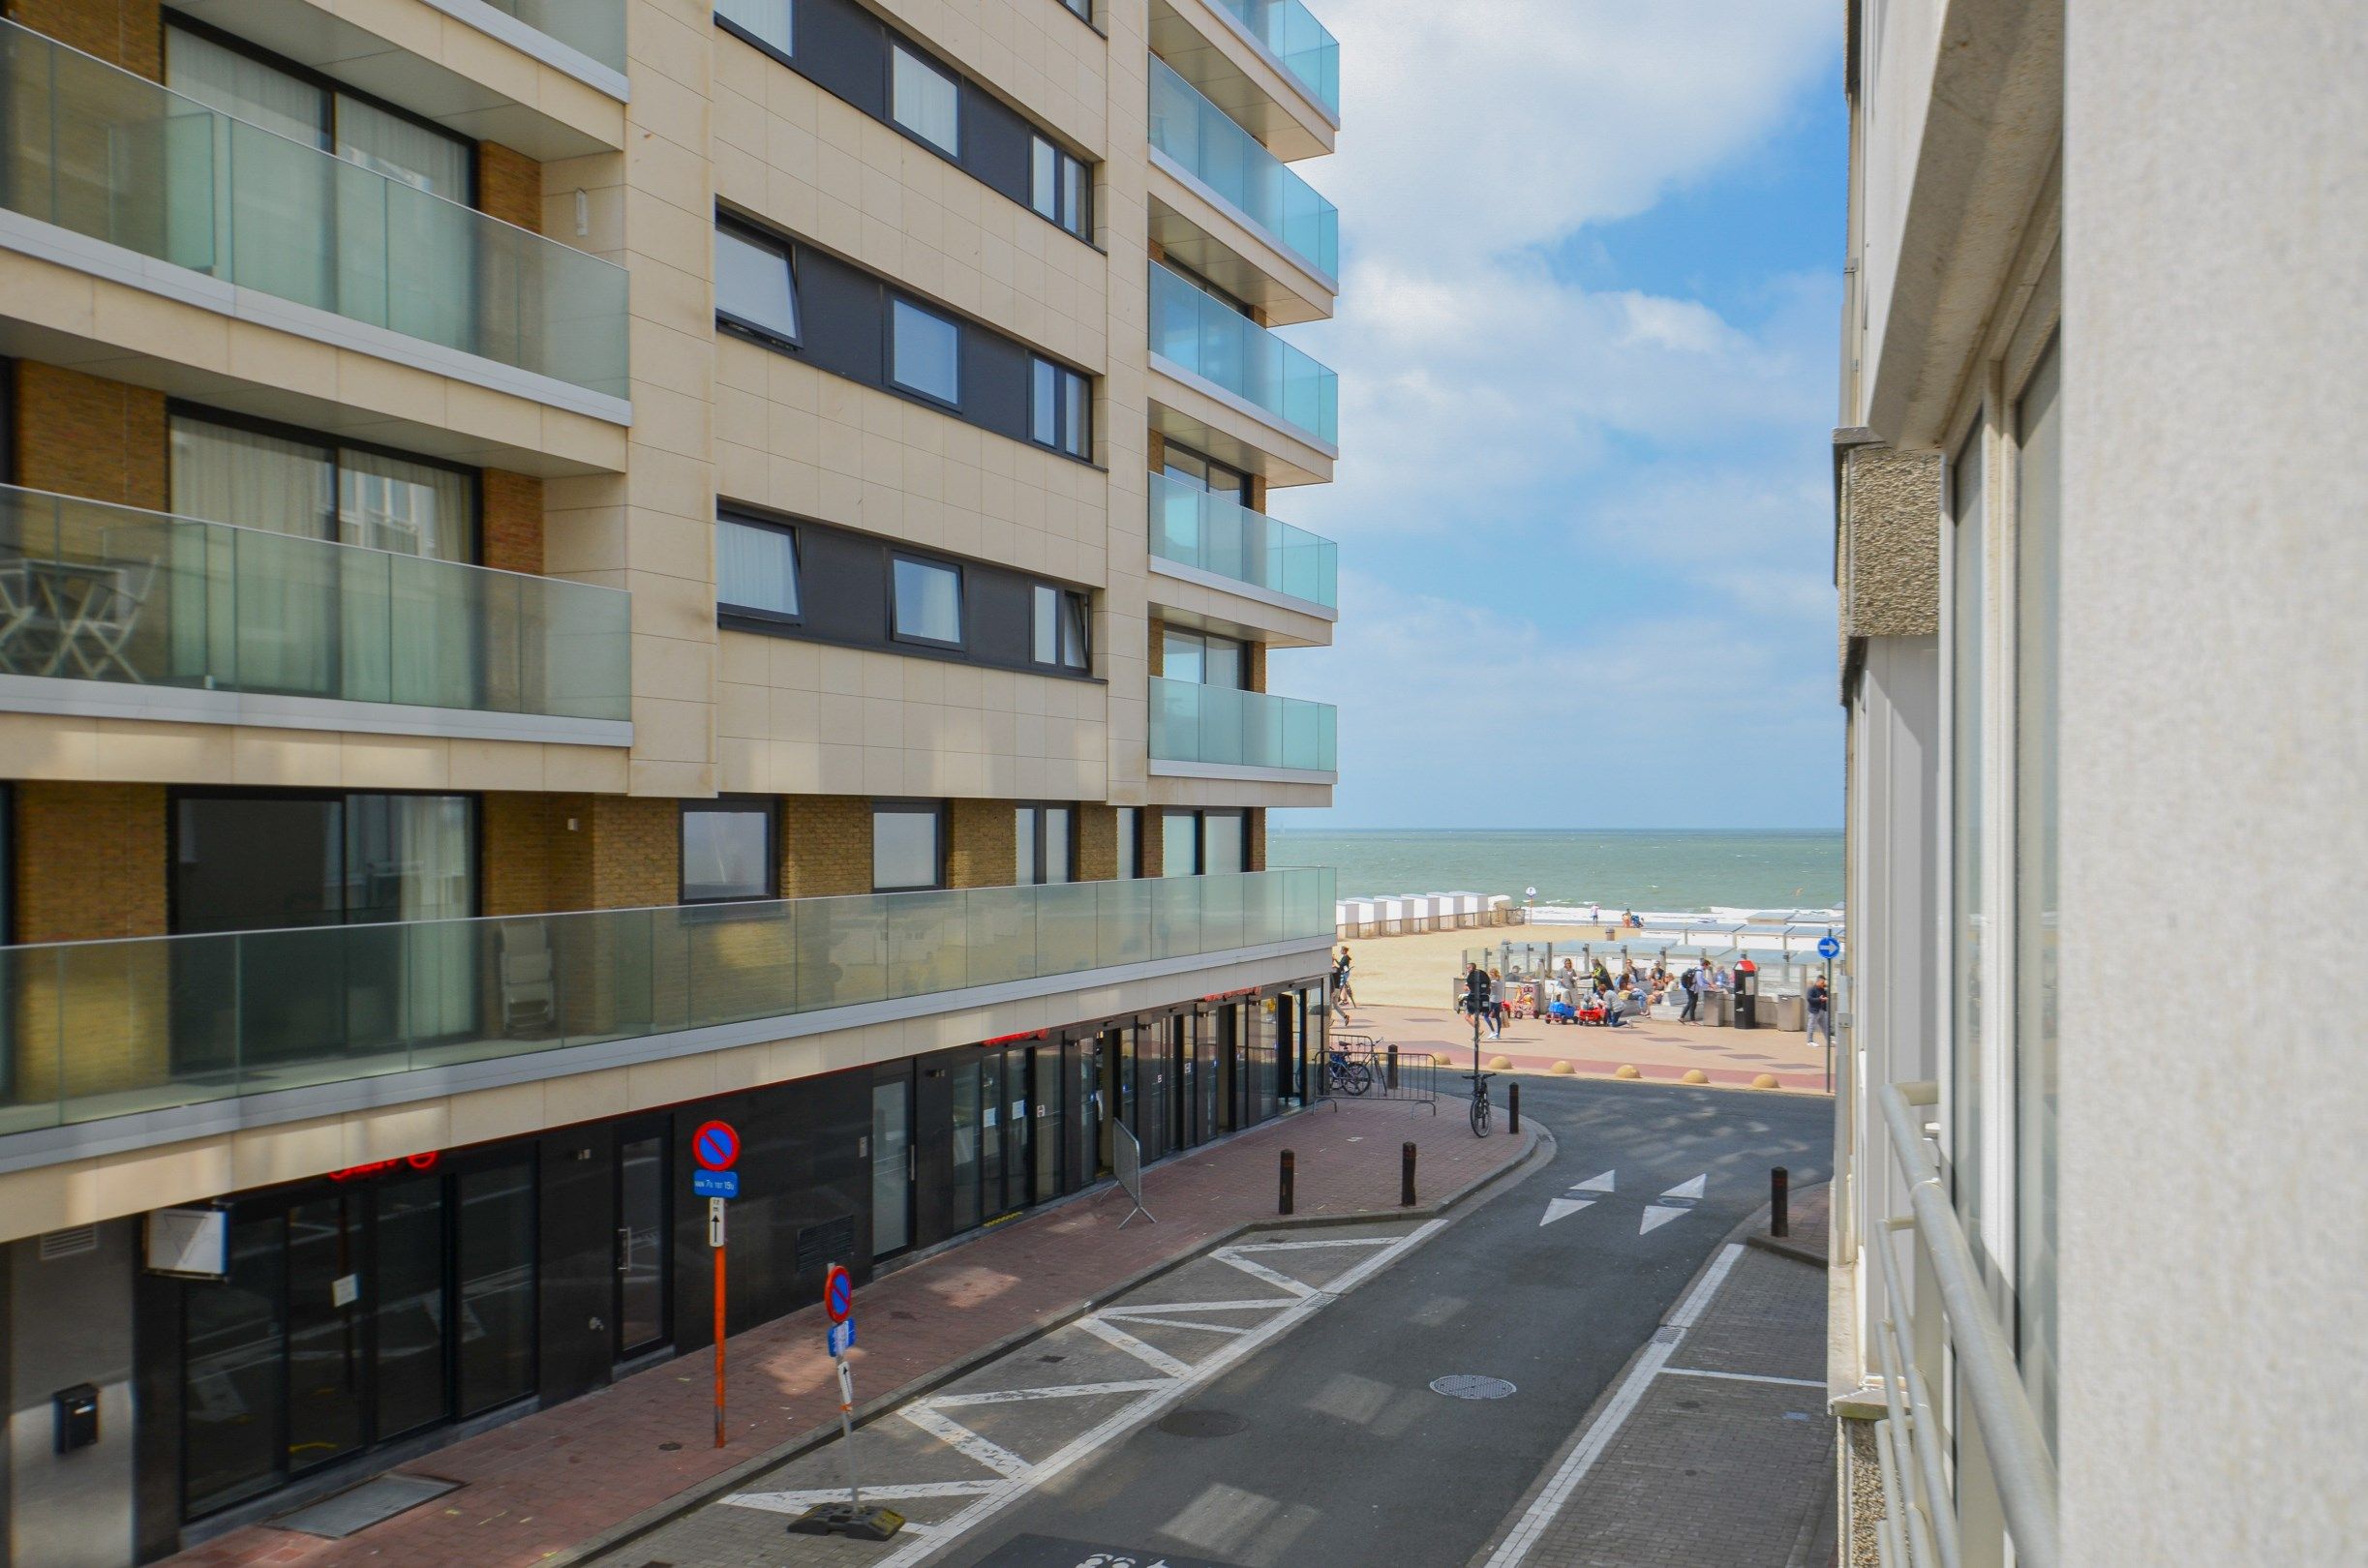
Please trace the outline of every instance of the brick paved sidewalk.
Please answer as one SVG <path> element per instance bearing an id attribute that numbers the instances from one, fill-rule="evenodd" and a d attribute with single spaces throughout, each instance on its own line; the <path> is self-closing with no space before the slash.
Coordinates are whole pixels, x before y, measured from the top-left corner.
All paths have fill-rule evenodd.
<path id="1" fill-rule="evenodd" d="M 1806 1035 L 1771 1030 L 1747 1031 L 1658 1021 L 1628 1022 L 1617 1028 L 1549 1024 L 1537 1019 L 1508 1021 L 1501 1040 L 1482 1040 L 1481 1057 L 1505 1056 L 1517 1071 L 1547 1072 L 1558 1060 L 1567 1062 L 1578 1076 L 1612 1077 L 1623 1065 L 1634 1066 L 1642 1079 L 1675 1083 L 1690 1069 L 1700 1069 L 1713 1086 L 1747 1088 L 1758 1073 L 1773 1074 L 1782 1090 L 1827 1092 L 1821 1051 L 1808 1048 Z M 1443 1010 L 1359 1006 L 1339 1027 L 1352 1033 L 1368 1033 L 1404 1048 L 1441 1051 L 1451 1064 L 1468 1065 L 1471 1053 L 1470 1021 Z"/>
<path id="2" fill-rule="evenodd" d="M 934 1378 L 1006 1341 L 1051 1325 L 1145 1272 L 1194 1253 L 1230 1230 L 1275 1218 L 1278 1150 L 1295 1152 L 1297 1217 L 1422 1212 L 1519 1160 L 1536 1135 L 1472 1137 L 1458 1104 L 1443 1101 L 1437 1115 L 1402 1101 L 1321 1105 L 1145 1171 L 1145 1203 L 1158 1221 L 1120 1225 L 1131 1205 L 1113 1187 L 1023 1218 L 875 1282 L 862 1291 L 863 1342 L 850 1357 L 864 1401 Z M 463 1482 L 462 1489 L 340 1542 L 253 1525 L 166 1559 L 179 1568 L 300 1564 L 313 1568 L 527 1568 L 577 1548 L 720 1474 L 835 1425 L 836 1401 L 818 1306 L 737 1336 L 729 1343 L 730 1447 L 713 1449 L 711 1357 L 702 1350 L 397 1467 L 400 1472 Z M 1421 1210 L 1398 1210 L 1401 1143 L 1417 1143 Z"/>

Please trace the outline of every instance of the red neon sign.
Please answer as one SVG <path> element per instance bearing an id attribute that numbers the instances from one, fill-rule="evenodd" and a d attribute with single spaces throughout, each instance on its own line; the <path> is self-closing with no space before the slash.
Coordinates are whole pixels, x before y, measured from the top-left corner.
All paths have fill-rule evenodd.
<path id="1" fill-rule="evenodd" d="M 980 1042 L 981 1048 L 1001 1045 L 1021 1040 L 1047 1038 L 1047 1031 L 1039 1030 L 994 1038 Z"/>
<path id="2" fill-rule="evenodd" d="M 364 1163 L 327 1173 L 331 1181 L 341 1183 L 374 1176 L 401 1167 L 422 1172 L 435 1168 L 440 1158 L 440 1153 L 436 1150 L 401 1158 Z"/>

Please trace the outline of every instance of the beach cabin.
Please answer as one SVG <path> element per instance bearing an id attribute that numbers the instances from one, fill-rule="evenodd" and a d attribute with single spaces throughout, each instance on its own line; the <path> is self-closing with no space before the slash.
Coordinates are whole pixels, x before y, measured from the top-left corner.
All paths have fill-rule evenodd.
<path id="1" fill-rule="evenodd" d="M 1411 934 L 1436 930 L 1437 901 L 1433 895 L 1408 895 L 1405 899 L 1405 923 L 1403 929 Z"/>
<path id="2" fill-rule="evenodd" d="M 1492 925 L 1503 925 L 1513 922 L 1513 902 L 1510 895 L 1488 895 L 1485 906 L 1486 923 Z"/>
<path id="3" fill-rule="evenodd" d="M 1385 936 L 1403 934 L 1405 930 L 1406 901 L 1403 897 L 1382 897 L 1375 900 L 1377 908 L 1376 930 L 1374 934 Z"/>
<path id="4" fill-rule="evenodd" d="M 1378 934 L 1378 906 L 1373 899 L 1349 899 L 1336 904 L 1336 923 L 1340 940 L 1370 938 Z"/>

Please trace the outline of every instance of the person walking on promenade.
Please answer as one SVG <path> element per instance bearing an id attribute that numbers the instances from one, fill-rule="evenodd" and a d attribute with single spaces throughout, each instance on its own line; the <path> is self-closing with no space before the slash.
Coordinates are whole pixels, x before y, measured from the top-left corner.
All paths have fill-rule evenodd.
<path id="1" fill-rule="evenodd" d="M 1681 977 L 1680 982 L 1685 994 L 1684 1008 L 1679 1021 L 1683 1023 L 1696 1023 L 1700 999 L 1701 970 L 1697 967 L 1688 967 Z"/>
<path id="2" fill-rule="evenodd" d="M 1501 969 L 1491 968 L 1490 973 L 1490 997 L 1488 1018 L 1492 1039 L 1501 1040 L 1503 1025 L 1506 1010 L 1506 996 L 1504 980 Z"/>
<path id="3" fill-rule="evenodd" d="M 1835 1043 L 1831 1012 L 1831 999 L 1827 984 L 1821 976 L 1811 978 L 1806 993 L 1807 1038 L 1810 1044 L 1815 1045 L 1821 1033 L 1828 1047 Z"/>
<path id="4" fill-rule="evenodd" d="M 1333 970 L 1333 987 L 1337 1001 L 1345 1008 L 1355 1003 L 1351 980 L 1351 958 L 1349 946 L 1342 944 Z"/>

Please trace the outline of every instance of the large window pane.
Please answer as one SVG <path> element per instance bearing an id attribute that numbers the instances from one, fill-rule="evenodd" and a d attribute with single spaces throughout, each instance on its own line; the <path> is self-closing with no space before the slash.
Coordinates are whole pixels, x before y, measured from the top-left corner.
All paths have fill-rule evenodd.
<path id="1" fill-rule="evenodd" d="M 910 1139 L 908 1083 L 897 1082 L 874 1085 L 872 1120 L 872 1193 L 873 1253 L 876 1258 L 897 1251 L 909 1244 Z"/>
<path id="2" fill-rule="evenodd" d="M 719 227 L 714 234 L 715 306 L 717 313 L 737 322 L 795 342 L 800 330 L 794 278 L 788 257 L 777 249 L 756 242 L 729 229 Z"/>
<path id="3" fill-rule="evenodd" d="M 717 524 L 717 601 L 720 606 L 782 617 L 801 615 L 796 542 L 790 531 L 721 518 Z"/>
<path id="4" fill-rule="evenodd" d="M 386 1183 L 376 1191 L 376 1343 L 377 1436 L 380 1441 L 443 1418 L 447 1414 L 443 1286 L 445 1249 L 443 1177 L 435 1174 Z"/>
<path id="5" fill-rule="evenodd" d="M 521 1161 L 459 1178 L 458 1317 L 461 1415 L 470 1415 L 527 1395 L 534 1388 L 534 1185 L 532 1164 Z"/>
<path id="6" fill-rule="evenodd" d="M 1061 594 L 1054 588 L 1039 585 L 1032 589 L 1033 656 L 1035 663 L 1050 665 L 1059 662 L 1061 627 L 1059 610 Z"/>
<path id="7" fill-rule="evenodd" d="M 933 808 L 882 807 L 875 810 L 873 821 L 874 890 L 890 890 L 936 888 L 942 882 L 942 857 L 940 843 L 940 814 Z"/>
<path id="8" fill-rule="evenodd" d="M 1073 813 L 1070 807 L 1047 807 L 1043 813 L 1044 845 L 1042 880 L 1047 883 L 1065 883 L 1073 880 Z"/>
<path id="9" fill-rule="evenodd" d="M 1124 880 L 1140 876 L 1140 852 L 1139 839 L 1141 807 L 1121 807 L 1116 810 L 1116 875 Z"/>
<path id="10" fill-rule="evenodd" d="M 1036 358 L 1031 361 L 1031 433 L 1033 440 L 1048 446 L 1058 444 L 1060 426 L 1056 367 L 1047 360 Z"/>
<path id="11" fill-rule="evenodd" d="M 1984 1051 L 1989 939 L 1984 826 L 1986 754 L 1984 713 L 1986 556 L 1984 445 L 1978 428 L 1952 466 L 1951 593 L 1952 711 L 1952 1100 L 1950 1121 L 1955 1197 L 1978 1259 L 1988 1268 L 1991 1251 L 1984 1234 L 1982 1140 L 1986 1134 Z"/>
<path id="12" fill-rule="evenodd" d="M 982 1131 L 981 1064 L 971 1060 L 949 1069 L 952 1082 L 952 1113 L 951 1117 L 953 1226 L 956 1231 L 975 1227 L 982 1220 L 980 1190 Z"/>
<path id="13" fill-rule="evenodd" d="M 897 384 L 950 404 L 959 402 L 959 331 L 955 322 L 900 299 L 893 306 L 893 376 Z"/>
<path id="14" fill-rule="evenodd" d="M 472 143 L 388 111 L 341 92 L 335 98 L 335 152 L 349 161 L 451 201 L 467 203 L 471 194 L 474 148 Z"/>
<path id="15" fill-rule="evenodd" d="M 337 455 L 338 535 L 344 543 L 446 560 L 471 562 L 478 560 L 476 476 L 469 472 L 360 449 L 341 448 Z"/>
<path id="16" fill-rule="evenodd" d="M 2019 1359 L 2044 1436 L 2054 1443 L 2056 1404 L 2056 1124 L 2058 981 L 2058 667 L 2061 422 L 2058 405 L 2061 345 L 2049 347 L 2024 393 L 2019 415 L 2016 558 L 2017 591 L 2016 905 L 2017 1281 Z"/>
<path id="17" fill-rule="evenodd" d="M 1192 812 L 1169 811 L 1162 814 L 1163 853 L 1162 875 L 1169 877 L 1197 875 L 1199 870 L 1198 820 Z"/>
<path id="18" fill-rule="evenodd" d="M 794 0 L 714 0 L 714 13 L 786 54 L 794 53 Z"/>
<path id="19" fill-rule="evenodd" d="M 682 898 L 686 903 L 730 899 L 770 898 L 776 892 L 772 849 L 772 815 L 769 807 L 755 804 L 684 804 L 682 813 Z"/>
<path id="20" fill-rule="evenodd" d="M 1204 872 L 1211 874 L 1242 872 L 1246 869 L 1245 817 L 1239 813 L 1211 811 L 1203 816 Z"/>
<path id="21" fill-rule="evenodd" d="M 1016 849 L 1015 883 L 1021 886 L 1032 885 L 1039 881 L 1039 814 L 1036 807 L 1020 806 L 1015 810 L 1015 839 Z"/>
<path id="22" fill-rule="evenodd" d="M 231 1227 L 229 1276 L 223 1281 L 187 1285 L 183 1324 L 183 1445 L 186 1508 L 192 1515 L 202 1514 L 271 1487 L 280 1473 L 279 1438 L 283 1340 L 283 1220 L 278 1216 L 240 1221 Z"/>
<path id="23" fill-rule="evenodd" d="M 325 90 L 241 50 L 234 50 L 184 28 L 166 27 L 166 84 L 171 89 L 222 112 L 317 148 L 329 145 L 329 95 Z"/>
<path id="24" fill-rule="evenodd" d="M 1206 642 L 1198 634 L 1164 627 L 1162 642 L 1162 665 L 1159 673 L 1164 678 L 1199 684 L 1207 682 Z"/>
<path id="25" fill-rule="evenodd" d="M 950 155 L 959 155 L 958 91 L 955 80 L 901 45 L 892 46 L 892 116 L 897 123 Z"/>
<path id="26" fill-rule="evenodd" d="M 900 558 L 894 561 L 894 635 L 902 638 L 958 645 L 962 638 L 960 577 L 956 567 Z"/>
<path id="27" fill-rule="evenodd" d="M 1072 592 L 1063 595 L 1064 615 L 1064 629 L 1062 643 L 1062 661 L 1065 667 L 1082 671 L 1088 667 L 1090 655 L 1090 617 L 1088 600 L 1085 595 Z"/>

